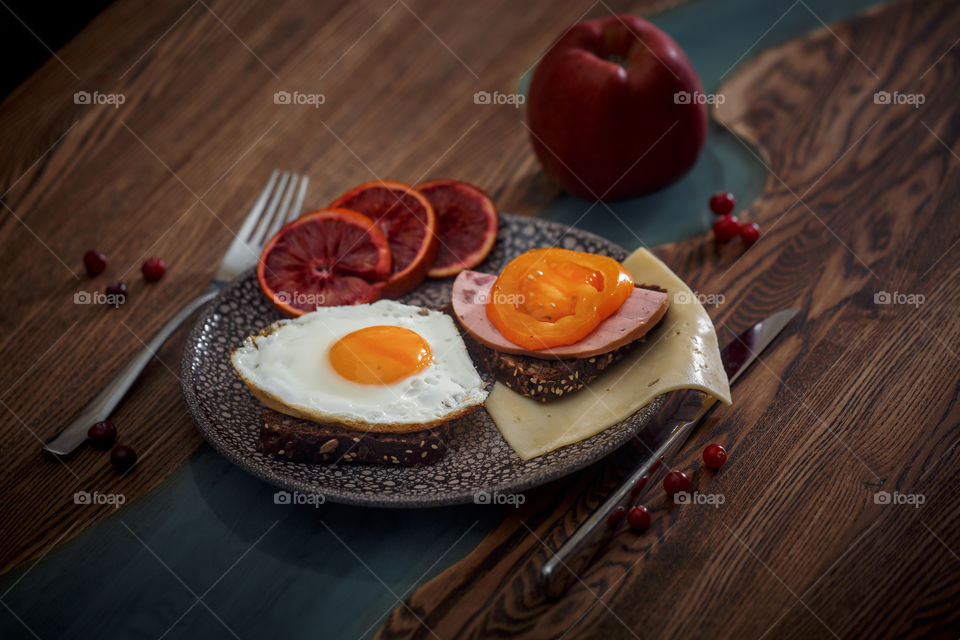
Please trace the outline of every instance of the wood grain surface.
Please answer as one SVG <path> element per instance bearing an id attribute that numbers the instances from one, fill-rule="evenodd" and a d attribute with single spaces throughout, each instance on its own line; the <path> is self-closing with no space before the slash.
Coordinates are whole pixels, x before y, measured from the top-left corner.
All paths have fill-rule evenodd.
<path id="1" fill-rule="evenodd" d="M 960 229 L 956 223 L 960 79 L 956 43 L 960 28 L 960 10 L 954 2 L 897 3 L 766 52 L 735 73 L 720 90 L 727 100 L 714 117 L 735 136 L 754 146 L 771 171 L 765 194 L 742 215 L 763 224 L 765 237 L 745 254 L 739 244 L 719 248 L 699 237 L 657 252 L 700 293 L 723 293 L 726 302 L 712 310 L 722 342 L 774 310 L 799 305 L 804 314 L 734 389 L 734 407 L 718 409 L 697 431 L 673 466 L 688 471 L 697 491 L 725 496 L 721 507 L 667 504 L 658 486 L 648 492 L 654 525 L 643 535 L 621 531 L 566 597 L 552 602 L 537 594 L 538 568 L 612 486 L 615 468 L 630 459 L 625 452 L 553 487 L 527 494 L 527 501 L 471 554 L 413 593 L 380 630 L 378 638 L 583 637 L 957 637 L 960 622 L 960 491 L 958 379 L 960 344 L 958 276 Z M 709 441 L 726 444 L 731 460 L 718 474 L 704 470 L 698 457 Z M 924 95 L 923 106 L 874 103 L 874 92 Z M 888 492 L 892 502 L 924 500 L 921 505 L 878 503 L 877 492 Z M 895 303 L 878 304 L 884 291 Z"/>
<path id="2" fill-rule="evenodd" d="M 273 3 L 117 1 L 0 104 L 0 195 L 0 289 L 5 303 L 0 311 L 0 456 L 0 573 L 66 541 L 113 509 L 73 505 L 73 493 L 82 490 L 124 494 L 128 504 L 163 480 L 202 442 L 181 400 L 177 372 L 186 328 L 169 340 L 113 417 L 122 441 L 139 451 L 139 464 L 125 478 L 114 475 L 106 454 L 86 448 L 64 462 L 44 456 L 40 449 L 185 301 L 206 287 L 221 256 L 274 167 L 297 171 L 312 177 L 307 205 L 323 206 L 352 185 L 379 177 L 410 182 L 449 175 L 485 187 L 504 211 L 533 212 L 556 195 L 556 189 L 542 177 L 515 107 L 474 104 L 475 91 L 514 92 L 521 77 L 563 29 L 583 17 L 607 15 L 608 10 L 645 13 L 668 6 L 672 0 L 597 3 L 586 0 L 438 4 L 422 0 L 378 0 L 360 3 L 289 1 Z M 130 285 L 130 302 L 120 309 L 74 304 L 75 293 L 101 291 L 120 278 Z M 147 285 L 138 272 L 144 257 L 156 254 L 167 260 L 168 272 L 159 284 Z M 108 272 L 91 281 L 83 272 L 81 257 L 90 248 L 108 255 Z M 277 91 L 324 95 L 320 107 L 274 103 Z M 123 96 L 123 105 L 74 103 L 76 91 Z"/>

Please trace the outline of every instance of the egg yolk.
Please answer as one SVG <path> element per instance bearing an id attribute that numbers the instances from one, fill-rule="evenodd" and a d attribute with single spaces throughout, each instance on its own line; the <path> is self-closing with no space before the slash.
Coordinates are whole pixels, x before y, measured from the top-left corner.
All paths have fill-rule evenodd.
<path id="1" fill-rule="evenodd" d="M 344 378 L 360 384 L 377 385 L 389 384 L 416 374 L 430 365 L 433 359 L 429 344 L 418 333 L 402 327 L 382 325 L 365 328 L 349 333 L 331 346 L 328 354 L 329 360 L 335 371 Z"/>

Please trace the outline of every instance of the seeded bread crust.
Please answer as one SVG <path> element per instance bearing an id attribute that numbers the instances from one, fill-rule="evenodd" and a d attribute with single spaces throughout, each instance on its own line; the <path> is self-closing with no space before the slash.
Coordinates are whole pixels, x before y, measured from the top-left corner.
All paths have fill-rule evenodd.
<path id="1" fill-rule="evenodd" d="M 495 351 L 464 334 L 469 353 L 476 364 L 486 369 L 493 378 L 519 394 L 544 403 L 555 400 L 582 389 L 609 367 L 643 342 L 642 338 L 605 354 L 579 359 L 547 360 L 524 355 L 508 354 Z"/>
<path id="2" fill-rule="evenodd" d="M 319 424 L 265 409 L 259 436 L 258 450 L 269 458 L 309 463 L 365 463 L 407 466 L 417 466 L 436 462 L 443 458 L 447 451 L 448 427 L 411 433 L 396 434 L 384 433 L 362 433 L 346 428 L 338 428 Z"/>

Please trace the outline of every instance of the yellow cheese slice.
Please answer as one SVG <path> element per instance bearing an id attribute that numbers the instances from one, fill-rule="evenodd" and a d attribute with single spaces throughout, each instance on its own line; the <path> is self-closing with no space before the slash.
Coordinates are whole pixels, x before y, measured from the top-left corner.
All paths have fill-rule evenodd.
<path id="1" fill-rule="evenodd" d="M 541 403 L 520 395 L 497 382 L 484 406 L 506 440 L 520 457 L 527 460 L 590 437 L 627 418 L 661 394 L 681 389 L 699 389 L 726 404 L 731 404 L 729 384 L 721 362 L 717 338 L 712 321 L 690 288 L 651 252 L 641 248 L 629 256 L 623 263 L 636 282 L 660 286 L 669 291 L 670 305 L 662 323 L 638 348 L 604 372 L 584 389 L 549 403 Z"/>

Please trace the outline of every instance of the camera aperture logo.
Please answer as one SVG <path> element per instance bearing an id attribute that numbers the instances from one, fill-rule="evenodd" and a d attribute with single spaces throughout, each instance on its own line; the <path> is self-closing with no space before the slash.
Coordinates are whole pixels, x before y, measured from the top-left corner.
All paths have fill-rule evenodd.
<path id="1" fill-rule="evenodd" d="M 521 493 L 511 494 L 502 494 L 497 492 L 479 491 L 474 494 L 474 503 L 480 505 L 510 505 L 518 509 L 525 501 L 525 495 Z"/>
<path id="2" fill-rule="evenodd" d="M 909 505 L 917 509 L 925 503 L 925 494 L 916 494 L 902 493 L 896 490 L 892 493 L 885 491 L 879 491 L 874 493 L 873 498 L 875 504 L 886 505 Z"/>
<path id="3" fill-rule="evenodd" d="M 498 91 L 490 92 L 482 90 L 476 92 L 473 97 L 474 104 L 483 105 L 510 105 L 518 109 L 525 103 L 526 95 L 519 93 L 503 93 Z"/>
<path id="4" fill-rule="evenodd" d="M 325 104 L 325 95 L 321 93 L 302 93 L 298 91 L 289 92 L 282 90 L 274 93 L 274 104 L 281 105 L 305 105 L 312 106 L 317 110 L 321 105 Z"/>
<path id="5" fill-rule="evenodd" d="M 725 503 L 725 495 L 721 494 L 708 494 L 695 491 L 693 493 L 685 492 L 679 492 L 673 495 L 673 500 L 675 504 L 694 505 L 702 505 L 713 506 L 716 510 Z"/>
<path id="6" fill-rule="evenodd" d="M 721 105 L 725 103 L 725 95 L 720 93 L 714 94 L 707 94 L 697 91 L 692 92 L 682 91 L 674 93 L 674 104 L 681 105 L 691 104 L 706 105 Z"/>
<path id="7" fill-rule="evenodd" d="M 101 493 L 97 491 L 92 492 L 84 491 L 74 492 L 73 500 L 76 505 L 112 505 L 116 510 L 125 503 L 125 494 Z"/>
<path id="8" fill-rule="evenodd" d="M 883 305 L 910 305 L 919 308 L 925 301 L 925 296 L 922 294 L 907 294 L 896 291 L 892 292 L 882 291 L 874 293 L 874 304 Z"/>
<path id="9" fill-rule="evenodd" d="M 892 93 L 885 91 L 874 92 L 874 103 L 882 105 L 913 105 L 916 110 L 921 105 L 925 103 L 925 94 L 909 94 L 896 91 Z"/>
<path id="10" fill-rule="evenodd" d="M 110 105 L 117 109 L 126 101 L 125 95 L 121 93 L 102 93 L 98 91 L 89 92 L 82 90 L 74 93 L 73 99 L 75 104 L 82 105 Z"/>
<path id="11" fill-rule="evenodd" d="M 325 496 L 322 494 L 302 493 L 298 491 L 290 492 L 281 490 L 274 493 L 273 499 L 275 504 L 280 505 L 310 505 L 317 509 L 325 503 Z"/>
<path id="12" fill-rule="evenodd" d="M 97 291 L 90 292 L 88 291 L 79 291 L 74 293 L 73 303 L 80 305 L 107 305 L 117 307 L 125 303 L 126 294 L 110 294 Z"/>

